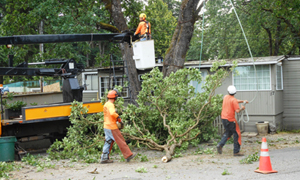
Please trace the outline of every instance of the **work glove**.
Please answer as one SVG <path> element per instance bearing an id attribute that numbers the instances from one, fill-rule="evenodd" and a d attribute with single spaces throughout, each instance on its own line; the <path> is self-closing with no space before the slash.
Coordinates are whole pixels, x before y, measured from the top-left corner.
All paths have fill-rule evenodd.
<path id="1" fill-rule="evenodd" d="M 124 123 L 121 121 L 117 121 L 117 126 L 119 130 L 120 130 L 124 128 Z"/>

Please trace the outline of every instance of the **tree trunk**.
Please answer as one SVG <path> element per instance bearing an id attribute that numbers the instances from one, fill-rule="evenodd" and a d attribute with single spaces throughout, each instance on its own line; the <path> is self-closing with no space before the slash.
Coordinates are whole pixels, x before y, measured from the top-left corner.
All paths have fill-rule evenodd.
<path id="1" fill-rule="evenodd" d="M 138 75 L 134 60 L 133 59 L 133 49 L 129 47 L 130 46 L 126 43 L 121 43 L 120 46 L 122 53 L 122 57 L 125 62 L 126 60 L 130 89 L 131 93 L 131 98 L 133 99 L 134 103 L 135 104 L 136 104 L 135 99 L 137 99 L 138 92 L 140 91 L 140 83 L 138 79 Z M 123 14 L 120 0 L 102 0 L 105 4 L 107 11 L 108 9 L 110 13 L 115 26 L 121 31 L 128 30 L 128 25 L 127 27 L 126 21 Z"/>
<path id="2" fill-rule="evenodd" d="M 169 147 L 167 145 L 164 150 L 165 150 L 166 154 L 162 159 L 162 161 L 166 163 L 170 161 L 171 161 L 172 157 L 173 156 L 175 152 L 175 148 L 178 147 L 182 146 L 180 145 L 182 144 L 175 144 L 177 143 L 173 144 Z"/>
<path id="3" fill-rule="evenodd" d="M 176 72 L 179 69 L 183 68 L 187 51 L 188 51 L 190 43 L 190 41 L 192 37 L 194 29 L 194 24 L 199 17 L 198 14 L 203 5 L 203 3 L 197 8 L 198 4 L 200 0 L 183 0 L 181 5 L 180 10 L 178 21 L 175 31 L 173 35 L 171 43 L 166 55 L 165 59 L 163 63 L 163 72 L 164 76 L 169 76 L 172 72 Z"/>
<path id="4" fill-rule="evenodd" d="M 265 27 L 262 23 L 261 25 L 266 31 L 268 35 L 269 45 L 269 56 L 272 56 L 273 52 L 272 41 L 272 35 L 270 29 Z"/>
<path id="5" fill-rule="evenodd" d="M 277 26 L 275 36 L 275 41 L 274 54 L 272 55 L 277 56 L 279 52 L 279 48 L 283 38 L 281 37 L 280 39 L 281 27 L 281 20 L 278 20 L 277 22 Z"/>

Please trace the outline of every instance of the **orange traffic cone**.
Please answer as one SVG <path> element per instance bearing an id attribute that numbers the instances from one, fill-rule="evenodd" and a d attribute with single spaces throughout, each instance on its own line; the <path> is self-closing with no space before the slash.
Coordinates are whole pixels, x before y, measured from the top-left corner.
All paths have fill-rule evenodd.
<path id="1" fill-rule="evenodd" d="M 261 151 L 260 158 L 259 169 L 254 171 L 256 172 L 266 174 L 273 173 L 277 173 L 278 171 L 273 170 L 272 167 L 269 155 L 267 144 L 266 138 L 263 137 L 262 140 Z"/>

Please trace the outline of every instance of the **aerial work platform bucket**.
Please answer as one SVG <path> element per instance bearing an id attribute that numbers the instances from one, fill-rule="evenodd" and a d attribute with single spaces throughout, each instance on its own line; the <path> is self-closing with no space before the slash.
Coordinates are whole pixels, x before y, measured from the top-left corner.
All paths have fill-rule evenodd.
<path id="1" fill-rule="evenodd" d="M 133 52 L 134 54 L 133 59 L 135 60 L 136 68 L 140 70 L 148 69 L 156 67 L 155 66 L 155 55 L 154 44 L 154 40 L 147 40 L 145 41 L 141 41 L 133 43 Z"/>

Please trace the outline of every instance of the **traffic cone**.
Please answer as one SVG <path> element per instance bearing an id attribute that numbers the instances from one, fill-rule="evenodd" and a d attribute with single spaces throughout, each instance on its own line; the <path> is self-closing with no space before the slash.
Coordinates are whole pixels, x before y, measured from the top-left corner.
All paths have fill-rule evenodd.
<path id="1" fill-rule="evenodd" d="M 262 140 L 261 151 L 260 158 L 259 169 L 254 171 L 256 172 L 266 174 L 273 173 L 277 173 L 278 171 L 273 170 L 272 167 L 270 158 L 268 149 L 267 144 L 266 138 L 263 137 Z"/>

